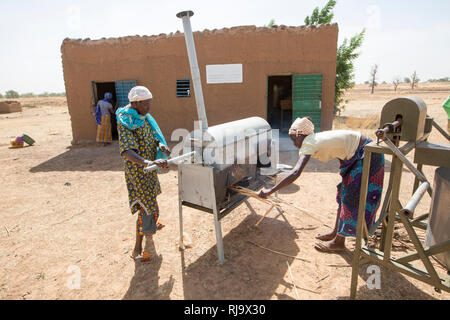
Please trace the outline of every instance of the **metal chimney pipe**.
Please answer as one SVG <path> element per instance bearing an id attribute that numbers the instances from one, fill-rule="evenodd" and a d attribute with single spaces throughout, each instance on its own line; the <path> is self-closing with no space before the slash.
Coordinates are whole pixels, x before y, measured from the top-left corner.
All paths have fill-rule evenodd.
<path id="1" fill-rule="evenodd" d="M 202 131 L 206 131 L 208 128 L 208 126 L 205 108 L 201 83 L 200 73 L 198 65 L 196 52 L 195 45 L 190 22 L 190 17 L 194 15 L 193 11 L 185 11 L 179 12 L 176 16 L 182 19 L 185 36 L 185 40 L 187 49 L 191 72 L 191 75 L 193 84 L 198 116 L 200 121 L 201 121 Z"/>

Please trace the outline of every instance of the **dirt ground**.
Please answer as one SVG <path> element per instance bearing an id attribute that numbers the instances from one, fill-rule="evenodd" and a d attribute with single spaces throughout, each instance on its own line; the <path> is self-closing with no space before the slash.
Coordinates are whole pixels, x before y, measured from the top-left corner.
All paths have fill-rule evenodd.
<path id="1" fill-rule="evenodd" d="M 349 299 L 353 238 L 346 242 L 348 250 L 340 254 L 321 254 L 313 248 L 316 234 L 331 229 L 287 206 L 283 213 L 273 212 L 256 228 L 252 227 L 267 209 L 267 205 L 252 199 L 241 205 L 222 220 L 226 263 L 218 266 L 213 219 L 212 215 L 188 208 L 184 208 L 184 228 L 193 240 L 193 247 L 181 253 L 178 249 L 177 167 L 159 175 L 163 192 L 158 198 L 163 222 L 167 225 L 152 238 L 145 241 L 145 247 L 152 257 L 152 263 L 147 265 L 136 264 L 130 258 L 135 236 L 135 218 L 129 212 L 122 160 L 119 155 L 117 143 L 104 147 L 90 146 L 71 148 L 71 132 L 70 119 L 64 98 L 20 99 L 24 112 L 0 115 L 0 263 L 0 299 L 298 299 L 289 275 L 289 264 L 300 299 Z M 366 85 L 359 85 L 348 93 L 349 105 L 335 123 L 335 128 L 350 128 L 374 136 L 378 116 L 383 105 L 393 97 L 412 94 L 424 99 L 428 106 L 428 112 L 443 128 L 447 127 L 447 118 L 441 106 L 450 93 L 450 84 L 422 84 L 412 93 L 402 87 L 396 94 L 390 85 L 378 87 L 373 96 Z M 280 192 L 279 196 L 311 211 L 329 226 L 334 224 L 336 205 L 335 199 L 336 185 L 340 180 L 337 160 L 326 164 L 313 160 L 295 184 Z M 365 281 L 369 276 L 364 265 L 360 271 L 357 299 L 450 299 L 450 293 L 438 294 L 428 285 L 386 269 L 381 268 L 381 289 L 369 289 Z M 19 149 L 9 149 L 9 142 L 13 137 L 25 132 L 36 140 L 36 145 Z M 398 228 L 398 239 L 394 241 L 394 256 L 403 255 L 412 245 Z M 411 196 L 413 175 L 405 169 L 401 194 L 402 202 Z M 416 213 L 426 213 L 432 201 L 426 194 Z M 273 253 L 255 246 L 251 242 L 310 262 Z M 444 138 L 433 131 L 430 142 L 446 143 Z M 81 279 L 79 289 L 68 289 L 78 273 Z M 431 182 L 435 168 L 425 166 L 425 174 Z M 293 155 L 282 155 L 280 159 L 293 162 Z M 387 157 L 386 185 L 388 180 L 390 157 Z M 436 266 L 442 274 L 445 270 Z"/>

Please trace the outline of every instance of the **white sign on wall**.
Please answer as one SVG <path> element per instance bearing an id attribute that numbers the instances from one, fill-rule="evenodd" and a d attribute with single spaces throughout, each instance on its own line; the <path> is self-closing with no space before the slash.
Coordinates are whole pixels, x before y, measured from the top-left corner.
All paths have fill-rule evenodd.
<path id="1" fill-rule="evenodd" d="M 220 64 L 218 65 L 206 65 L 206 70 L 207 82 L 208 84 L 227 83 L 242 83 L 243 81 L 242 64 Z"/>

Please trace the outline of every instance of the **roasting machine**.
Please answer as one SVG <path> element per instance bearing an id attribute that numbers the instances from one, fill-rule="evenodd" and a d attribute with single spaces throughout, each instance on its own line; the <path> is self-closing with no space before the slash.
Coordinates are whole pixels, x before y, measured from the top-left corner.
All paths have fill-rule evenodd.
<path id="1" fill-rule="evenodd" d="M 382 109 L 380 127 L 376 132 L 379 141 L 365 146 L 357 228 L 357 235 L 352 270 L 351 291 L 350 296 L 353 300 L 356 296 L 359 268 L 361 264 L 375 263 L 404 274 L 431 285 L 439 292 L 443 290 L 450 292 L 450 277 L 448 271 L 450 267 L 450 144 L 445 145 L 430 143 L 428 139 L 433 128 L 437 130 L 450 142 L 450 137 L 427 113 L 427 106 L 421 99 L 414 97 L 401 97 L 388 102 Z M 368 188 L 368 178 L 370 166 L 371 153 L 380 153 L 392 156 L 392 161 L 389 182 L 379 217 L 374 225 L 368 230 L 364 218 Z M 392 256 L 392 244 L 394 236 L 394 226 L 395 222 L 400 222 L 406 230 L 415 252 L 397 257 Z M 415 180 L 412 197 L 406 204 L 402 204 L 399 198 L 403 169 L 404 165 L 414 174 Z M 417 216 L 415 210 L 420 201 L 427 192 L 432 198 L 430 211 Z M 368 239 L 380 225 L 382 230 L 380 249 L 368 248 Z M 433 189 L 422 170 L 424 165 L 436 166 Z M 447 274 L 439 274 L 430 259 L 435 259 L 447 270 Z M 426 230 L 427 234 L 424 243 L 418 237 L 417 229 Z M 405 156 L 415 150 L 413 163 Z M 425 268 L 418 266 L 416 262 L 421 262 Z M 401 147 L 399 142 L 406 142 Z"/>
<path id="2" fill-rule="evenodd" d="M 200 76 L 190 19 L 193 15 L 193 11 L 184 11 L 177 14 L 177 17 L 182 19 L 198 116 L 197 128 L 184 139 L 184 153 L 196 153 L 190 161 L 181 162 L 178 167 L 179 211 L 180 235 L 180 248 L 184 249 L 183 238 L 183 207 L 186 206 L 213 214 L 214 219 L 219 263 L 221 264 L 225 261 L 221 225 L 221 219 L 248 198 L 230 189 L 231 186 L 241 186 L 253 190 L 259 190 L 269 179 L 267 175 L 263 175 L 260 168 L 275 169 L 271 171 L 276 173 L 277 161 L 276 152 L 271 152 L 277 150 L 277 138 L 273 137 L 271 127 L 264 118 L 252 117 L 208 127 Z"/>

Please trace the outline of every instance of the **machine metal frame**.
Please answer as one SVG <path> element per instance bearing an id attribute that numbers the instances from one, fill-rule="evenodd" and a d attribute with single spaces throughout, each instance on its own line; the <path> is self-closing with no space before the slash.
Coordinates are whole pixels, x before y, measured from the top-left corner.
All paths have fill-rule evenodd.
<path id="1" fill-rule="evenodd" d="M 422 172 L 422 164 L 442 165 L 442 157 L 434 157 L 425 163 L 418 162 L 417 168 L 405 157 L 409 152 L 418 148 L 429 148 L 429 151 L 436 152 L 436 148 L 427 144 L 427 140 L 431 130 L 431 124 L 428 132 L 423 134 L 417 141 L 410 141 L 401 147 L 399 147 L 400 136 L 395 134 L 395 123 L 391 123 L 391 128 L 384 133 L 392 133 L 390 140 L 385 134 L 379 135 L 377 130 L 377 136 L 385 142 L 386 146 L 381 146 L 377 143 L 371 143 L 365 146 L 365 154 L 363 162 L 361 189 L 357 225 L 356 241 L 353 259 L 350 295 L 351 300 L 356 298 L 359 270 L 360 266 L 369 262 L 378 264 L 426 283 L 434 287 L 437 292 L 443 291 L 450 292 L 450 275 L 443 276 L 438 274 L 430 260 L 431 256 L 441 253 L 450 251 L 450 240 L 428 247 L 424 247 L 418 237 L 414 228 L 427 229 L 427 223 L 423 222 L 428 218 L 429 214 L 424 214 L 414 219 L 413 214 L 416 207 L 426 192 L 432 195 L 433 191 L 429 182 Z M 370 163 L 372 153 L 379 153 L 392 156 L 392 162 L 388 188 L 381 210 L 379 218 L 369 231 L 365 221 L 365 212 L 369 178 Z M 402 222 L 416 251 L 394 259 L 391 254 L 395 222 Z M 404 164 L 415 175 L 416 179 L 412 197 L 404 207 L 401 203 L 399 197 L 402 173 Z M 382 237 L 380 250 L 367 247 L 368 239 L 373 233 L 382 224 Z M 450 136 L 429 117 L 427 117 L 427 124 L 431 123 L 434 127 L 450 141 Z M 425 270 L 410 263 L 416 261 L 421 261 L 425 267 Z M 449 147 L 444 147 L 446 154 L 450 151 Z M 401 128 L 401 121 L 397 125 Z"/>

